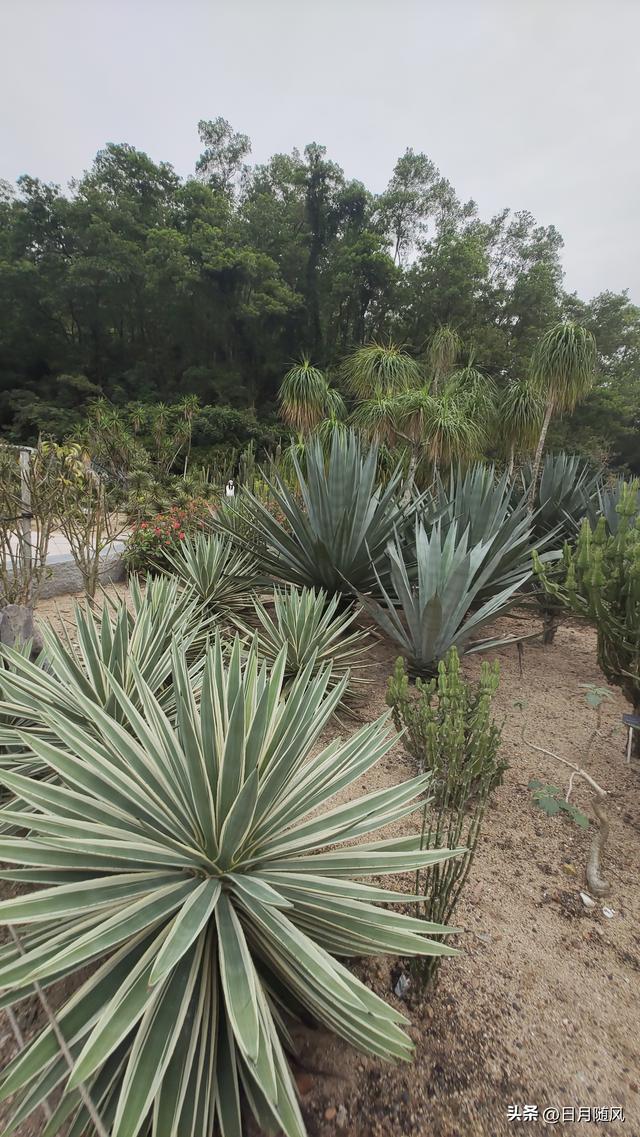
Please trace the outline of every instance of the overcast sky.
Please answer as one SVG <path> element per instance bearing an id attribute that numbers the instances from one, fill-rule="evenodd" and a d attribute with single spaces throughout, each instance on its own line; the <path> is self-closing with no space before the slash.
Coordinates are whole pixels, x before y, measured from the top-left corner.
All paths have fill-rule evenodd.
<path id="1" fill-rule="evenodd" d="M 13 180 L 24 172 L 64 184 L 89 166 L 96 151 L 108 141 L 130 143 L 188 175 L 198 155 L 197 120 L 223 116 L 252 139 L 254 162 L 313 140 L 325 144 L 331 157 L 375 192 L 384 188 L 397 157 L 408 147 L 428 153 L 463 198 L 474 197 L 484 217 L 504 207 L 530 210 L 540 223 L 556 225 L 565 238 L 566 286 L 586 298 L 606 289 L 627 289 L 640 304 L 640 84 L 639 80 L 640 0 L 0 0 L 0 178 Z"/>

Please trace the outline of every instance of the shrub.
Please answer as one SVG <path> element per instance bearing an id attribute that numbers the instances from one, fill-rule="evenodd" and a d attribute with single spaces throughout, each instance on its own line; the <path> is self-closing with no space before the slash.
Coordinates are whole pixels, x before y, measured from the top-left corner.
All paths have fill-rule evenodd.
<path id="1" fill-rule="evenodd" d="M 346 744 L 336 740 L 309 761 L 310 750 L 343 694 L 342 685 L 328 693 L 328 670 L 314 678 L 309 666 L 283 698 L 284 652 L 270 674 L 252 649 L 243 665 L 238 640 L 227 663 L 217 640 L 207 652 L 200 707 L 193 698 L 184 654 L 177 647 L 172 662 L 178 702 L 175 727 L 142 681 L 136 690 L 145 714 L 135 714 L 123 689 L 113 680 L 113 693 L 129 715 L 126 729 L 77 689 L 78 707 L 93 716 L 100 738 L 55 706 L 44 713 L 54 741 L 29 740 L 58 784 L 18 782 L 30 809 L 13 816 L 28 835 L 0 840 L 0 859 L 13 866 L 0 875 L 44 886 L 0 903 L 0 922 L 19 928 L 25 955 L 12 943 L 0 947 L 0 975 L 6 1003 L 21 999 L 34 981 L 47 985 L 62 974 L 82 973 L 81 985 L 56 1013 L 75 1063 L 70 1077 L 51 1028 L 44 1028 L 5 1069 L 0 1098 L 18 1093 L 17 1116 L 28 1117 L 49 1092 L 62 1089 L 55 1118 L 84 1133 L 90 1123 L 77 1087 L 83 1083 L 113 1137 L 216 1132 L 242 1137 L 241 1095 L 264 1131 L 303 1137 L 305 1130 L 283 1046 L 290 1044 L 282 1013 L 307 1014 L 370 1055 L 408 1060 L 413 1046 L 401 1028 L 406 1020 L 360 982 L 337 958 L 391 952 L 412 955 L 452 954 L 454 950 L 431 938 L 448 930 L 378 906 L 403 899 L 401 894 L 353 879 L 421 868 L 454 855 L 447 850 L 421 850 L 419 838 L 374 839 L 348 846 L 413 811 L 430 778 L 426 775 L 323 810 L 327 798 L 357 782 L 391 747 L 385 717 L 359 730 Z"/>
<path id="2" fill-rule="evenodd" d="M 410 692 L 404 660 L 398 660 L 388 686 L 387 701 L 392 708 L 396 728 L 405 729 L 404 744 L 421 769 L 432 773 L 435 798 L 424 806 L 421 845 L 426 850 L 444 845 L 465 848 L 465 854 L 456 860 L 427 867 L 416 872 L 416 893 L 421 897 L 417 909 L 427 920 L 447 923 L 451 920 L 473 861 L 487 801 L 493 789 L 501 783 L 506 764 L 499 757 L 501 730 L 492 719 L 491 704 L 499 682 L 498 664 L 482 663 L 479 681 L 468 683 L 461 674 L 459 656 L 452 648 L 446 659 L 440 662 L 437 677 L 425 685 L 417 680 L 415 693 Z M 426 958 L 415 962 L 414 973 L 421 986 L 436 981 L 439 960 Z"/>
<path id="3" fill-rule="evenodd" d="M 183 507 L 173 506 L 165 512 L 156 514 L 151 520 L 143 520 L 134 524 L 128 537 L 124 552 L 124 557 L 127 568 L 130 572 L 139 572 L 164 566 L 168 552 L 176 549 L 187 536 L 205 530 L 212 517 L 211 505 L 203 499 L 193 499 Z"/>
<path id="4" fill-rule="evenodd" d="M 433 774 L 432 786 L 439 801 L 445 789 L 451 803 L 465 804 L 480 783 L 487 783 L 489 792 L 501 783 L 506 764 L 499 758 L 501 732 L 491 718 L 491 704 L 499 683 L 499 664 L 483 661 L 477 683 L 468 682 L 462 677 L 458 652 L 453 647 L 438 667 L 437 676 L 426 682 L 418 678 L 413 688 L 410 684 L 405 661 L 400 657 L 389 680 L 387 692 L 387 703 L 392 709 L 395 728 L 403 733 L 403 743 L 421 770 Z"/>
<path id="5" fill-rule="evenodd" d="M 300 591 L 290 589 L 274 591 L 274 612 L 273 619 L 263 604 L 254 598 L 254 608 L 260 625 L 257 636 L 257 643 L 260 656 L 273 664 L 284 647 L 286 652 L 285 679 L 295 678 L 311 661 L 314 673 L 320 672 L 327 664 L 331 664 L 331 686 L 335 685 L 346 676 L 353 683 L 352 668 L 361 668 L 371 640 L 365 631 L 347 633 L 357 614 L 356 607 L 339 612 L 339 597 L 328 598 L 326 592 L 307 589 Z M 252 628 L 245 622 L 237 619 L 236 624 L 246 634 L 252 634 Z"/>
<path id="6" fill-rule="evenodd" d="M 552 576 L 536 557 L 535 572 L 546 592 L 573 612 L 591 621 L 597 629 L 598 663 L 609 682 L 622 688 L 632 703 L 636 713 L 640 713 L 640 517 L 637 512 L 639 482 L 631 482 L 622 486 L 617 507 L 618 526 L 613 533 L 603 515 L 594 527 L 588 520 L 584 521 L 575 548 L 565 545 L 562 568 L 558 576 Z"/>

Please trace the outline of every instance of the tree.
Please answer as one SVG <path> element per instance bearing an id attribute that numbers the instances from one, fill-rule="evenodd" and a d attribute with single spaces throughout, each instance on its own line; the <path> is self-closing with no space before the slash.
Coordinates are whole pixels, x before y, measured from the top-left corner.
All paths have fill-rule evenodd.
<path id="1" fill-rule="evenodd" d="M 546 437 L 552 415 L 559 412 L 571 411 L 592 387 L 597 356 L 595 340 L 591 332 L 575 321 L 566 321 L 555 325 L 544 334 L 536 346 L 532 361 L 531 374 L 533 382 L 537 385 L 545 401 L 545 410 L 534 460 L 529 499 L 532 506 L 537 491 Z"/>
<path id="2" fill-rule="evenodd" d="M 251 142 L 247 135 L 234 131 L 229 122 L 222 117 L 218 117 L 214 120 L 199 120 L 198 131 L 200 141 L 205 148 L 196 163 L 196 170 L 199 176 L 213 188 L 228 196 L 233 196 L 235 190 L 249 169 L 244 162 L 251 150 Z"/>
<path id="3" fill-rule="evenodd" d="M 313 430 L 335 407 L 330 406 L 332 398 L 325 375 L 321 370 L 313 366 L 306 356 L 298 363 L 293 365 L 285 375 L 278 396 L 281 416 L 286 424 L 292 427 L 297 434 L 306 434 Z"/>
<path id="4" fill-rule="evenodd" d="M 510 478 L 513 473 L 516 454 L 532 450 L 539 438 L 545 411 L 544 397 L 538 386 L 529 375 L 524 376 L 508 383 L 502 390 L 498 407 L 498 418 L 501 434 L 508 457 L 508 471 Z"/>

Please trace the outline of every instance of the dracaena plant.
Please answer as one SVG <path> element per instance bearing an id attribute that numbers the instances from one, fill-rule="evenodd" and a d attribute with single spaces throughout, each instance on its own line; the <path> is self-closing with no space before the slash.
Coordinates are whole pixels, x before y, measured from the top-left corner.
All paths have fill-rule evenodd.
<path id="1" fill-rule="evenodd" d="M 163 568 L 167 568 L 193 594 L 198 597 L 209 613 L 222 616 L 247 604 L 252 589 L 257 583 L 258 572 L 255 559 L 248 551 L 239 549 L 228 535 L 198 533 L 193 536 L 186 536 L 178 548 L 166 550 Z"/>
<path id="2" fill-rule="evenodd" d="M 367 589 L 375 583 L 374 565 L 381 560 L 386 545 L 404 516 L 398 501 L 401 474 L 398 468 L 383 488 L 377 485 L 377 447 L 363 448 L 357 435 L 350 430 L 347 436 L 335 431 L 327 460 L 319 438 L 312 438 L 305 447 L 305 473 L 296 457 L 291 457 L 299 490 L 293 491 L 276 473 L 270 486 L 274 502 L 284 519 L 284 525 L 257 499 L 253 499 L 255 532 L 264 543 L 264 550 L 258 554 L 264 569 L 276 578 L 297 586 L 322 588 L 329 594 L 350 594 L 355 589 Z"/>
<path id="3" fill-rule="evenodd" d="M 479 600 L 494 574 L 500 554 L 493 551 L 491 541 L 471 543 L 468 530 L 459 531 L 456 523 L 451 524 L 445 536 L 438 520 L 428 534 L 421 522 L 415 524 L 415 549 L 408 564 L 401 546 L 397 541 L 389 545 L 388 552 L 391 585 L 388 591 L 379 577 L 378 586 L 382 604 L 370 596 L 360 595 L 361 602 L 381 629 L 400 647 L 412 673 L 428 675 L 435 673 L 438 662 L 454 645 L 461 654 L 482 650 L 508 642 L 514 642 L 512 638 L 472 640 L 472 636 L 506 610 L 514 601 L 515 595 L 531 575 L 531 569 L 523 570 L 521 575 L 479 604 Z"/>
<path id="4" fill-rule="evenodd" d="M 312 661 L 314 673 L 322 671 L 328 662 L 332 665 L 331 685 L 335 685 L 346 675 L 351 686 L 361 681 L 361 676 L 354 674 L 354 669 L 362 668 L 371 642 L 367 633 L 361 630 L 349 631 L 358 613 L 356 606 L 340 611 L 338 597 L 328 597 L 323 590 L 287 588 L 273 590 L 273 616 L 264 604 L 255 598 L 254 607 L 258 622 L 257 643 L 260 656 L 273 664 L 283 648 L 286 652 L 285 679 L 290 680 L 296 676 Z M 239 617 L 235 622 L 246 635 L 253 635 L 253 628 Z"/>
<path id="5" fill-rule="evenodd" d="M 99 738 L 57 706 L 42 713 L 55 741 L 26 738 L 58 780 L 54 786 L 5 772 L 0 778 L 31 807 L 13 816 L 27 835 L 0 840 L 1 875 L 37 888 L 0 904 L 0 923 L 19 929 L 24 955 L 11 943 L 0 948 L 0 977 L 5 1005 L 24 997 L 35 980 L 45 986 L 61 976 L 81 971 L 79 988 L 56 1012 L 74 1064 L 70 1075 L 51 1028 L 44 1028 L 5 1069 L 0 1098 L 19 1095 L 10 1133 L 54 1089 L 61 1093 L 47 1137 L 67 1122 L 78 1135 L 93 1132 L 79 1088 L 83 1086 L 112 1136 L 243 1137 L 243 1103 L 265 1132 L 304 1137 L 305 1130 L 283 1045 L 290 1044 L 284 1014 L 305 1012 L 365 1052 L 390 1059 L 409 1059 L 413 1046 L 402 1029 L 403 1016 L 370 991 L 338 958 L 388 952 L 406 955 L 452 954 L 452 949 L 432 938 L 449 930 L 378 906 L 407 896 L 355 879 L 421 868 L 455 855 L 447 850 L 420 850 L 420 837 L 378 838 L 369 836 L 415 810 L 429 782 L 428 775 L 337 804 L 327 800 L 356 783 L 392 746 L 385 716 L 344 741 L 334 740 L 310 760 L 311 749 L 342 696 L 345 681 L 329 691 L 329 668 L 314 678 L 311 663 L 283 696 L 284 650 L 269 671 L 253 647 L 245 657 L 237 639 L 228 658 L 217 639 L 207 652 L 199 707 L 193 696 L 184 652 L 176 645 L 173 662 L 177 710 L 174 724 L 138 673 L 135 690 L 143 711 L 114 679 L 110 684 L 127 721 L 120 723 L 78 689 L 78 706 L 97 724 Z"/>

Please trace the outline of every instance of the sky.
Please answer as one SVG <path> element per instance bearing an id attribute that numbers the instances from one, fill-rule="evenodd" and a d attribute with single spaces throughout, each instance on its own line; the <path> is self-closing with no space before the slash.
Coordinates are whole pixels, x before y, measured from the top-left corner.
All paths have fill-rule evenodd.
<path id="1" fill-rule="evenodd" d="M 189 176 L 199 153 L 197 121 L 222 116 L 253 139 L 252 162 L 315 141 L 326 145 L 329 157 L 377 193 L 385 187 L 398 156 L 408 147 L 428 154 L 463 199 L 474 198 L 484 218 L 506 207 L 529 210 L 541 224 L 554 224 L 564 237 L 565 286 L 586 299 L 602 291 L 629 289 L 632 300 L 640 304 L 640 75 L 638 67 L 640 0 L 0 0 L 0 177 L 12 181 L 25 172 L 63 185 L 89 167 L 97 150 L 109 142 L 127 142 Z"/>

